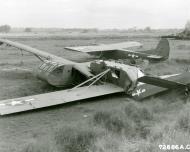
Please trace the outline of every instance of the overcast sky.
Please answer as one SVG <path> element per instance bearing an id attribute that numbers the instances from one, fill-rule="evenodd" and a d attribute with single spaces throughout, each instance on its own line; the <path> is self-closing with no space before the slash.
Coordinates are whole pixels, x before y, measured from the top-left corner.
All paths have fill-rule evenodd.
<path id="1" fill-rule="evenodd" d="M 15 27 L 56 27 L 71 28 L 75 27 L 84 28 L 129 28 L 135 26 L 139 28 L 143 28 L 147 26 L 151 26 L 153 28 L 183 28 L 187 20 L 190 20 L 190 0 L 0 0 L 0 24 L 8 24 Z"/>

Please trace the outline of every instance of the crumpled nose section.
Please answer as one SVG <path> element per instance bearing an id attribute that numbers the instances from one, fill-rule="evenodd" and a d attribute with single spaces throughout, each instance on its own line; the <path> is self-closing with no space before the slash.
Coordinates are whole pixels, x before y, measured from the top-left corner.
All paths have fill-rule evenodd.
<path id="1" fill-rule="evenodd" d="M 131 80 L 131 84 L 128 89 L 128 90 L 125 91 L 129 92 L 133 91 L 136 87 L 138 82 L 138 78 L 139 78 L 145 75 L 144 74 L 139 68 L 133 67 L 135 68 L 128 68 L 127 70 L 127 74 L 130 80 Z"/>

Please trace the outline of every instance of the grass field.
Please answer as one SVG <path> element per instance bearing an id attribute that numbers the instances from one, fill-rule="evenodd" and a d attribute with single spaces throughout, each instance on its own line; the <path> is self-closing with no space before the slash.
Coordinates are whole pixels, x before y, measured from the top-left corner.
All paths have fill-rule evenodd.
<path id="1" fill-rule="evenodd" d="M 173 91 L 160 97 L 147 99 L 141 102 L 134 101 L 124 96 L 115 95 L 87 100 L 83 102 L 79 102 L 28 112 L 7 116 L 0 117 L 0 152 L 9 152 L 13 151 L 20 152 L 45 152 L 80 151 L 111 152 L 119 151 L 124 152 L 128 151 L 132 152 L 141 151 L 145 152 L 150 151 L 160 151 L 158 145 L 161 144 L 189 144 L 190 130 L 190 103 L 184 101 L 183 95 L 178 93 L 178 91 Z M 2 46 L 0 50 L 0 100 L 54 91 L 57 89 L 48 85 L 44 82 L 37 79 L 30 70 L 39 64 L 38 60 L 30 54 L 23 52 L 23 57 L 20 51 Z M 109 43 L 133 40 L 144 43 L 144 49 L 149 49 L 155 47 L 159 39 L 152 34 L 147 36 L 135 33 L 135 36 L 125 34 L 85 35 L 81 34 L 69 35 L 42 35 L 18 36 L 13 35 L 9 36 L 3 35 L 3 37 L 7 37 L 11 40 L 17 41 L 71 60 L 79 62 L 88 61 L 92 59 L 89 55 L 70 51 L 64 50 L 65 46 L 87 45 L 97 43 Z M 187 71 L 190 65 L 190 41 L 170 40 L 170 44 L 171 50 L 170 59 L 161 63 L 149 65 L 146 71 L 150 73 L 159 75 Z M 28 69 L 29 70 L 15 70 L 16 67 Z"/>

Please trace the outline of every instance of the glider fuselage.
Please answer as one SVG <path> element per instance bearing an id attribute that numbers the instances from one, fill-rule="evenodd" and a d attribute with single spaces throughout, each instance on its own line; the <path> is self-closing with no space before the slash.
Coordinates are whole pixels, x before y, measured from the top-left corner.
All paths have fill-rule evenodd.
<path id="1" fill-rule="evenodd" d="M 103 72 L 108 69 L 110 69 L 110 71 L 104 75 L 101 79 L 102 81 L 111 83 L 123 88 L 125 92 L 129 92 L 133 90 L 136 86 L 138 77 L 143 75 L 141 71 L 136 67 L 135 66 L 131 66 L 113 61 L 108 61 L 98 60 L 88 63 L 78 63 L 67 65 L 59 65 L 55 63 L 51 62 L 45 62 L 41 65 L 38 68 L 37 73 L 37 77 L 43 80 L 56 87 L 64 87 L 64 88 L 73 86 L 78 84 L 90 78 Z M 81 72 L 81 69 L 77 69 L 78 67 L 81 68 L 82 66 L 83 71 L 86 70 L 86 71 L 91 73 L 91 76 L 88 77 Z"/>

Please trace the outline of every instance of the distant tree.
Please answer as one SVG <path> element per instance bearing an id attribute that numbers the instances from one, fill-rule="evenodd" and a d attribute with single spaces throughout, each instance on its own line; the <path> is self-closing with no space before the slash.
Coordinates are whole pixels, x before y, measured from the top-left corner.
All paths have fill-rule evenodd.
<path id="1" fill-rule="evenodd" d="M 25 28 L 24 32 L 32 32 L 32 29 L 30 28 Z"/>
<path id="2" fill-rule="evenodd" d="M 98 29 L 94 28 L 87 28 L 85 29 L 81 29 L 81 33 L 96 32 L 94 33 L 98 32 Z"/>
<path id="3" fill-rule="evenodd" d="M 185 26 L 185 31 L 190 31 L 190 20 L 188 21 L 187 22 Z"/>
<path id="4" fill-rule="evenodd" d="M 190 20 L 188 20 L 185 25 L 185 29 L 181 32 L 177 34 L 176 35 L 178 39 L 190 39 Z"/>
<path id="5" fill-rule="evenodd" d="M 144 30 L 144 31 L 151 32 L 151 27 L 147 26 Z"/>
<path id="6" fill-rule="evenodd" d="M 84 29 L 80 32 L 83 33 L 88 33 L 89 31 L 89 29 Z"/>
<path id="7" fill-rule="evenodd" d="M 9 25 L 1 25 L 0 28 L 0 32 L 2 32 L 6 33 L 10 32 L 11 28 Z"/>

